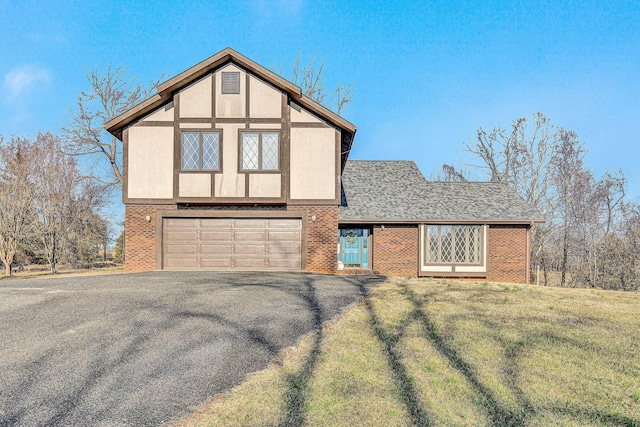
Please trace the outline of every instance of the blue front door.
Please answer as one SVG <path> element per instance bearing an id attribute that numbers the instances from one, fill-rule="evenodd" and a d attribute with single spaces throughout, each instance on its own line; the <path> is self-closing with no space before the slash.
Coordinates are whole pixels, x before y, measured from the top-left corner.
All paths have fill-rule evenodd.
<path id="1" fill-rule="evenodd" d="M 342 261 L 345 267 L 365 268 L 369 268 L 369 241 L 370 231 L 367 229 L 351 228 L 353 229 L 340 229 L 339 241 L 340 243 L 340 261 Z"/>

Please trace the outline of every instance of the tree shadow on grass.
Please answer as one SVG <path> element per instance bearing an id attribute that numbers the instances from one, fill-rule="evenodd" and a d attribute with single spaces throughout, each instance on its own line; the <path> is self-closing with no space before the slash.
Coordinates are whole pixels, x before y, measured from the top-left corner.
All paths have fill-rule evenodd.
<path id="1" fill-rule="evenodd" d="M 465 379 L 480 398 L 492 425 L 501 426 L 524 426 L 533 407 L 526 399 L 523 392 L 516 393 L 517 399 L 520 403 L 523 410 L 514 411 L 505 406 L 491 390 L 482 384 L 475 372 L 474 368 L 463 359 L 454 348 L 450 346 L 439 332 L 436 325 L 431 319 L 424 307 L 424 302 L 405 284 L 400 284 L 401 289 L 405 292 L 413 306 L 413 310 L 410 315 L 421 323 L 425 337 L 430 341 L 435 348 Z M 516 367 L 512 364 L 510 368 L 514 384 L 517 373 Z M 517 349 L 514 349 L 512 357 L 516 356 Z"/>
<path id="2" fill-rule="evenodd" d="M 306 412 L 309 393 L 309 383 L 316 369 L 321 353 L 321 347 L 324 337 L 322 323 L 325 316 L 316 293 L 313 276 L 304 281 L 304 290 L 301 295 L 312 315 L 314 334 L 312 347 L 303 366 L 298 372 L 290 374 L 286 377 L 288 388 L 285 395 L 282 409 L 283 419 L 279 426 L 298 426 L 303 425 L 306 419 Z M 344 281 L 354 286 L 362 297 L 366 297 L 371 287 L 387 279 L 383 277 L 359 278 L 350 278 L 344 277 Z"/>
<path id="3" fill-rule="evenodd" d="M 531 333 L 524 337 L 515 341 L 508 340 L 496 334 L 494 338 L 504 350 L 504 361 L 502 371 L 505 378 L 505 384 L 513 394 L 518 408 L 513 410 L 505 406 L 491 390 L 480 382 L 473 367 L 463 359 L 451 345 L 447 343 L 444 335 L 439 332 L 437 326 L 429 316 L 424 306 L 424 299 L 419 297 L 405 284 L 399 285 L 408 296 L 415 309 L 410 314 L 421 322 L 425 336 L 446 359 L 461 373 L 481 399 L 492 425 L 507 426 L 524 426 L 540 413 L 549 412 L 553 414 L 569 416 L 575 420 L 586 420 L 612 426 L 640 427 L 640 420 L 628 417 L 620 414 L 572 405 L 563 406 L 537 407 L 529 400 L 521 386 L 521 373 L 520 360 L 530 343 L 539 339 L 550 339 L 565 345 L 573 345 L 579 348 L 583 348 L 584 344 L 558 335 L 546 330 L 540 333 Z M 484 320 L 490 331 L 500 326 L 489 319 Z M 477 320 L 482 316 L 477 311 L 472 317 Z"/>
<path id="4" fill-rule="evenodd" d="M 398 344 L 404 334 L 407 327 L 413 320 L 410 316 L 406 317 L 400 324 L 395 334 L 388 333 L 381 325 L 380 320 L 375 312 L 373 305 L 365 289 L 361 287 L 361 292 L 365 306 L 369 315 L 369 323 L 375 336 L 383 346 L 384 355 L 391 370 L 393 375 L 393 379 L 399 393 L 399 397 L 407 409 L 410 418 L 413 425 L 420 426 L 430 426 L 435 424 L 427 412 L 424 408 L 423 402 L 420 401 L 419 394 L 413 384 L 410 376 L 406 368 L 402 362 Z"/>
<path id="5" fill-rule="evenodd" d="M 301 296 L 306 303 L 312 317 L 314 332 L 314 339 L 312 348 L 302 368 L 299 372 L 287 375 L 286 380 L 288 387 L 284 400 L 282 412 L 285 416 L 279 426 L 299 426 L 303 424 L 305 420 L 305 410 L 308 397 L 308 388 L 309 382 L 315 370 L 321 352 L 320 348 L 323 340 L 322 321 L 322 311 L 316 293 L 312 278 L 304 282 L 304 291 Z"/>

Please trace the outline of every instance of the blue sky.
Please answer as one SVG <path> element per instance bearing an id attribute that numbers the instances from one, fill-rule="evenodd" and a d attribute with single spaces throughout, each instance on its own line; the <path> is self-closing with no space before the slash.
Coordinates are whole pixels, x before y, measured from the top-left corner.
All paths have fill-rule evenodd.
<path id="1" fill-rule="evenodd" d="M 326 60 L 325 86 L 331 88 L 340 83 L 353 83 L 355 99 L 344 116 L 359 127 L 351 159 L 414 159 L 427 177 L 442 162 L 461 164 L 462 142 L 474 137 L 477 127 L 508 126 L 512 120 L 541 110 L 556 124 L 576 131 L 589 150 L 586 163 L 597 175 L 622 168 L 629 181 L 628 194 L 640 203 L 640 172 L 636 166 L 640 153 L 640 1 L 537 1 L 481 1 L 361 2 L 353 1 L 313 2 L 301 0 L 206 2 L 155 1 L 0 1 L 0 134 L 7 138 L 13 135 L 33 137 L 38 130 L 56 132 L 69 121 L 69 109 L 73 106 L 79 90 L 87 89 L 85 69 L 120 64 L 143 82 L 174 75 L 228 46 L 269 68 L 287 68 L 301 54 L 304 61 Z"/>

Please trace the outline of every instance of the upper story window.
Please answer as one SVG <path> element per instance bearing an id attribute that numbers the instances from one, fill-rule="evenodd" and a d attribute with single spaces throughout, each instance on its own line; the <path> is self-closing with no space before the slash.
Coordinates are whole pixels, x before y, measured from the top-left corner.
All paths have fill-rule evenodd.
<path id="1" fill-rule="evenodd" d="M 241 135 L 240 153 L 241 163 L 241 170 L 248 171 L 279 171 L 279 132 L 243 132 Z"/>
<path id="2" fill-rule="evenodd" d="M 222 72 L 221 75 L 222 86 L 221 91 L 222 94 L 240 94 L 240 72 Z"/>
<path id="3" fill-rule="evenodd" d="M 481 225 L 427 225 L 425 229 L 424 244 L 425 242 L 425 263 L 430 264 L 481 264 Z"/>
<path id="4" fill-rule="evenodd" d="M 220 170 L 220 132 L 182 132 L 182 171 L 201 170 Z"/>

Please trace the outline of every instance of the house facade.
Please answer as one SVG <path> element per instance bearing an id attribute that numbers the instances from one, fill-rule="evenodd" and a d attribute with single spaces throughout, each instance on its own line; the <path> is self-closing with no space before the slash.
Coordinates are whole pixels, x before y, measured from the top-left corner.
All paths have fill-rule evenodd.
<path id="1" fill-rule="evenodd" d="M 424 275 L 478 277 L 523 282 L 528 279 L 528 247 L 530 226 L 541 217 L 511 192 L 507 204 L 518 212 L 498 219 L 499 213 L 463 215 L 448 210 L 429 212 L 430 193 L 441 195 L 446 190 L 431 188 L 413 162 L 347 162 L 357 127 L 329 110 L 302 95 L 298 87 L 233 50 L 226 49 L 158 86 L 156 95 L 105 124 L 105 129 L 123 141 L 123 201 L 125 205 L 126 271 L 175 270 L 286 270 L 332 273 L 340 271 L 371 270 L 384 274 L 410 276 Z M 375 197 L 375 181 L 386 186 L 381 193 L 393 193 L 380 200 Z M 390 172 L 408 176 L 410 181 L 386 175 Z M 411 192 L 397 192 L 406 183 L 411 186 Z"/>

